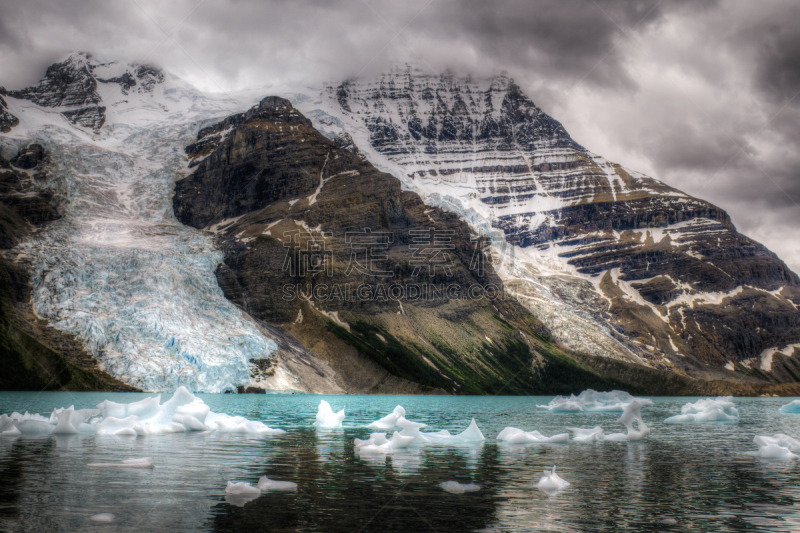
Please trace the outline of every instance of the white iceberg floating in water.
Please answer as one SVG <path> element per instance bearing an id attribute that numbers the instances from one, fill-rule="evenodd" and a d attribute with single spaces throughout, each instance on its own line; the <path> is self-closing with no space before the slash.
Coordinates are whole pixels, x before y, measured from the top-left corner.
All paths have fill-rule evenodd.
<path id="1" fill-rule="evenodd" d="M 111 513 L 99 513 L 88 518 L 93 522 L 100 523 L 109 523 L 114 521 L 115 515 Z"/>
<path id="2" fill-rule="evenodd" d="M 210 407 L 184 387 L 178 387 L 171 399 L 161 404 L 161 395 L 128 404 L 118 403 L 108 400 L 98 404 L 97 409 L 74 410 L 74 407 L 54 409 L 49 418 L 36 414 L 22 414 L 0 415 L 0 435 L 22 434 L 26 435 L 71 434 L 83 433 L 104 436 L 128 436 L 132 437 L 155 434 L 194 431 L 211 431 L 260 435 L 274 435 L 286 433 L 282 430 L 273 429 L 258 421 L 251 421 L 243 417 L 211 412 Z"/>
<path id="3" fill-rule="evenodd" d="M 100 468 L 154 468 L 154 460 L 150 457 L 143 458 L 125 459 L 120 463 L 91 463 L 87 465 L 87 467 Z"/>
<path id="4" fill-rule="evenodd" d="M 345 410 L 343 409 L 334 414 L 332 408 L 328 402 L 324 400 L 321 400 L 316 417 L 315 426 L 319 428 L 342 428 L 342 423 L 345 417 Z"/>
<path id="5" fill-rule="evenodd" d="M 538 405 L 537 407 L 545 409 L 555 413 L 603 412 L 623 412 L 626 407 L 637 400 L 641 405 L 652 405 L 652 401 L 648 399 L 636 398 L 626 392 L 616 390 L 608 392 L 599 392 L 589 389 L 582 392 L 577 396 L 571 395 L 567 398 L 559 395 L 546 405 Z"/>
<path id="6" fill-rule="evenodd" d="M 378 420 L 371 423 L 366 427 L 373 429 L 390 430 L 397 426 L 398 420 L 405 417 L 406 411 L 402 406 L 398 405 L 394 408 L 393 412 Z"/>
<path id="7" fill-rule="evenodd" d="M 257 484 L 257 488 L 262 491 L 292 491 L 297 490 L 297 484 L 293 482 L 272 480 L 262 475 Z"/>
<path id="8" fill-rule="evenodd" d="M 228 480 L 225 492 L 232 495 L 255 495 L 257 496 L 261 494 L 261 490 L 257 487 L 253 487 L 250 483 L 244 482 L 235 483 Z"/>
<path id="9" fill-rule="evenodd" d="M 474 417 L 467 429 L 456 435 L 452 435 L 446 430 L 429 433 L 419 433 L 423 438 L 434 444 L 475 444 L 484 442 L 485 438 L 481 431 L 478 427 Z"/>
<path id="10" fill-rule="evenodd" d="M 793 414 L 800 414 L 800 400 L 795 400 L 783 406 L 778 411 L 782 413 Z"/>
<path id="11" fill-rule="evenodd" d="M 415 440 L 413 436 L 404 436 L 395 430 L 391 440 L 386 439 L 385 433 L 373 433 L 368 440 L 355 439 L 355 443 L 356 452 L 361 456 L 384 456 L 388 454 L 393 454 L 395 450 L 402 449 L 409 447 Z"/>
<path id="12" fill-rule="evenodd" d="M 637 400 L 627 406 L 617 422 L 626 425 L 627 433 L 624 439 L 618 439 L 621 440 L 634 441 L 643 440 L 651 431 L 644 422 L 641 415 L 642 404 Z M 607 440 L 618 440 L 611 437 L 613 437 L 620 434 L 606 435 Z M 637 422 L 638 429 L 634 429 L 633 422 Z"/>
<path id="13" fill-rule="evenodd" d="M 448 492 L 455 494 L 463 494 L 467 492 L 474 492 L 480 490 L 479 486 L 475 484 L 461 484 L 455 481 L 448 481 L 439 484 L 439 487 Z"/>
<path id="14" fill-rule="evenodd" d="M 573 440 L 577 442 L 596 442 L 605 440 L 605 435 L 601 426 L 596 426 L 595 428 L 587 429 L 570 427 L 566 428 L 573 433 Z"/>
<path id="15" fill-rule="evenodd" d="M 708 398 L 699 400 L 694 403 L 687 403 L 681 409 L 681 415 L 677 415 L 667 418 L 664 422 L 672 423 L 724 422 L 739 421 L 739 415 L 731 396 L 713 398 Z"/>
<path id="16" fill-rule="evenodd" d="M 537 431 L 526 432 L 522 429 L 511 427 L 505 427 L 498 435 L 496 439 L 507 442 L 510 444 L 535 443 L 564 443 L 569 442 L 569 434 L 565 433 L 547 437 Z"/>
<path id="17" fill-rule="evenodd" d="M 559 477 L 556 473 L 556 466 L 553 466 L 552 470 L 544 470 L 545 475 L 541 477 L 537 485 L 538 488 L 549 495 L 551 495 L 570 486 L 570 483 Z"/>
<path id="18" fill-rule="evenodd" d="M 800 459 L 800 457 L 792 452 L 800 452 L 800 441 L 783 434 L 776 434 L 772 437 L 764 436 L 756 436 L 753 441 L 759 448 L 757 456 L 762 459 L 774 461 L 791 461 Z"/>

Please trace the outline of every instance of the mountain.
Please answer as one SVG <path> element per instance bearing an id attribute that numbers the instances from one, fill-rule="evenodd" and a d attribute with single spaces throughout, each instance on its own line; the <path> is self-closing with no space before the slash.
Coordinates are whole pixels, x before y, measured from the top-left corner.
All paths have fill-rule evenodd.
<path id="1" fill-rule="evenodd" d="M 77 52 L 52 65 L 38 84 L 19 90 L 0 89 L 0 238 L 4 292 L 0 296 L 0 363 L 6 372 L 2 388 L 126 389 L 173 390 L 179 383 L 204 392 L 271 389 L 326 393 L 356 392 L 535 393 L 576 392 L 586 387 L 619 388 L 652 394 L 797 394 L 792 342 L 798 343 L 798 277 L 764 247 L 737 233 L 725 211 L 598 157 L 573 141 L 561 125 L 534 105 L 509 78 L 476 80 L 398 70 L 372 82 L 356 80 L 282 97 L 210 96 L 154 66 L 102 60 Z"/>
<path id="2" fill-rule="evenodd" d="M 369 80 L 354 80 L 326 86 L 317 98 L 303 98 L 298 105 L 331 137 L 345 130 L 372 162 L 402 179 L 405 187 L 419 193 L 423 200 L 462 215 L 476 230 L 493 237 L 498 273 L 508 287 L 553 333 L 556 339 L 573 350 L 644 364 L 699 377 L 730 378 L 722 368 L 771 381 L 796 381 L 800 371 L 792 357 L 800 337 L 800 279 L 775 255 L 760 244 L 737 232 L 727 212 L 716 206 L 598 156 L 574 141 L 560 123 L 542 111 L 506 75 L 483 80 L 447 75 L 428 75 L 408 66 Z"/>

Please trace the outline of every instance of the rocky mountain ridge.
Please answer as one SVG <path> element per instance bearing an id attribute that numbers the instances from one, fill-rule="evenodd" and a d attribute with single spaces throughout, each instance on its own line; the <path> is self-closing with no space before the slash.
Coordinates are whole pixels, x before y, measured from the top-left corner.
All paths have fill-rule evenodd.
<path id="1" fill-rule="evenodd" d="M 325 87 L 318 98 L 301 98 L 299 105 L 330 137 L 346 130 L 374 163 L 402 178 L 405 187 L 418 192 L 424 200 L 460 214 L 484 235 L 492 236 L 499 274 L 511 291 L 551 329 L 557 339 L 573 349 L 622 360 L 637 358 L 652 366 L 700 376 L 724 367 L 775 381 L 793 381 L 797 371 L 790 356 L 777 360 L 768 355 L 800 341 L 800 288 L 797 275 L 765 247 L 737 232 L 725 210 L 595 155 L 572 139 L 561 124 L 538 108 L 508 76 L 484 80 L 448 75 L 430 75 L 406 66 L 372 80 L 353 80 Z"/>
<path id="2" fill-rule="evenodd" d="M 63 388 L 112 379 L 149 390 L 167 390 L 178 381 L 207 392 L 251 388 L 321 392 L 560 392 L 588 386 L 625 388 L 650 394 L 792 392 L 799 375 L 792 352 L 797 346 L 797 277 L 766 249 L 736 232 L 723 210 L 592 154 L 570 138 L 562 126 L 535 106 L 510 79 L 476 80 L 400 71 L 375 83 L 354 81 L 329 86 L 320 93 L 268 98 L 249 109 L 232 98 L 213 98 L 155 67 L 97 60 L 85 54 L 73 54 L 52 66 L 39 84 L 0 96 L 0 155 L 4 156 L 3 209 L 4 261 L 14 270 L 12 304 L 35 328 L 14 319 L 6 323 L 89 373 Z M 368 269 L 351 269 L 355 235 L 392 234 L 372 263 L 402 288 L 419 279 L 434 288 L 431 302 L 380 296 Z M 373 288 L 370 297 L 297 298 L 351 280 Z M 420 231 L 435 239 L 435 227 L 445 230 L 446 264 L 429 265 Z M 452 280 L 459 287 L 494 287 L 511 298 L 475 300 L 446 293 Z M 313 261 L 325 243 L 332 272 L 287 273 L 286 264 Z M 11 362 L 23 352 L 17 343 L 2 358 Z M 68 335 L 78 352 L 53 336 Z"/>

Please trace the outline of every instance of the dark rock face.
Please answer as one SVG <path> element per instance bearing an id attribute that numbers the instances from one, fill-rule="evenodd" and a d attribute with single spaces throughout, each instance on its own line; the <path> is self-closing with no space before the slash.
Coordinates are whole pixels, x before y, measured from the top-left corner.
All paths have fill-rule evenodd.
<path id="1" fill-rule="evenodd" d="M 503 231 L 507 242 L 557 259 L 560 271 L 575 271 L 573 287 L 590 280 L 608 307 L 605 319 L 595 321 L 628 340 L 627 346 L 640 357 L 679 369 L 694 363 L 723 365 L 730 361 L 752 361 L 769 348 L 800 341 L 799 319 L 800 279 L 781 260 L 762 245 L 737 232 L 725 210 L 599 157 L 573 141 L 561 124 L 538 108 L 511 79 L 502 76 L 489 80 L 427 75 L 410 68 L 390 72 L 373 81 L 352 81 L 326 89 L 331 103 L 340 108 L 339 118 L 350 124 L 367 126 L 370 146 L 388 161 L 406 171 L 410 185 L 469 200 L 466 190 L 492 210 L 491 225 Z M 558 292 L 558 287 L 549 286 L 550 293 Z"/>
<path id="2" fill-rule="evenodd" d="M 27 170 L 35 168 L 44 158 L 45 154 L 45 151 L 43 146 L 39 144 L 30 144 L 27 148 L 21 149 L 17 155 L 10 160 L 11 165 L 15 166 L 15 167 Z"/>
<path id="3" fill-rule="evenodd" d="M 143 65 L 136 66 L 132 72 L 126 72 L 117 77 L 104 79 L 96 78 L 93 73 L 100 64 L 87 53 L 74 53 L 65 60 L 48 67 L 44 78 L 34 86 L 19 90 L 6 90 L 0 86 L 0 94 L 19 99 L 25 99 L 44 107 L 64 107 L 62 114 L 72 123 L 97 131 L 105 124 L 106 107 L 102 105 L 102 98 L 98 91 L 98 82 L 107 84 L 112 83 L 120 85 L 121 92 L 126 95 L 135 88 L 140 92 L 152 92 L 154 86 L 164 81 L 164 74 L 161 70 L 151 66 Z M 0 97 L 0 130 L 7 132 L 18 123 L 18 119 L 8 112 L 5 102 Z"/>
<path id="4" fill-rule="evenodd" d="M 217 233 L 226 258 L 216 274 L 226 296 L 254 317 L 292 335 L 315 354 L 331 363 L 343 380 L 345 391 L 384 392 L 388 383 L 418 383 L 416 391 L 528 393 L 534 391 L 576 390 L 589 384 L 608 388 L 612 382 L 595 374 L 553 345 L 545 328 L 513 299 L 503 298 L 501 282 L 465 222 L 454 215 L 425 205 L 417 194 L 402 190 L 399 181 L 363 160 L 351 139 L 344 143 L 323 137 L 287 100 L 270 96 L 253 108 L 200 131 L 197 141 L 185 150 L 197 164 L 193 174 L 177 183 L 173 203 L 176 216 L 185 223 Z M 419 257 L 437 241 L 447 256 L 437 267 Z M 495 297 L 478 292 L 473 299 L 466 290 L 493 288 Z M 360 238 L 377 247 L 371 256 Z M 414 286 L 425 293 L 425 297 L 411 295 Z M 438 234 L 440 241 L 426 240 L 431 234 Z"/>
<path id="5" fill-rule="evenodd" d="M 97 91 L 97 82 L 91 72 L 90 56 L 86 54 L 74 54 L 64 61 L 51 65 L 47 70 L 44 78 L 36 85 L 20 90 L 9 91 L 3 90 L 4 94 L 14 98 L 29 100 L 43 107 L 75 107 L 61 112 L 72 123 L 97 130 L 101 127 L 105 120 L 105 107 L 100 106 L 101 98 Z"/>
<path id="6" fill-rule="evenodd" d="M 7 104 L 4 99 L 0 95 L 0 132 L 5 133 L 9 132 L 12 128 L 16 126 L 19 122 L 18 118 L 13 115 L 9 112 L 7 108 Z M 0 94 L 2 94 L 2 88 L 0 88 Z"/>

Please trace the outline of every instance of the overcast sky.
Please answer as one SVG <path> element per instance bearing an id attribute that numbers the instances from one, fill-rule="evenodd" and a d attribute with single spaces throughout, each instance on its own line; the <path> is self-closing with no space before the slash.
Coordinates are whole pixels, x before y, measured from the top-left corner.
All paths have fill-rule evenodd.
<path id="1" fill-rule="evenodd" d="M 17 89 L 37 81 L 47 66 L 73 49 L 105 57 L 144 61 L 158 65 L 209 91 L 229 91 L 268 84 L 293 86 L 374 74 L 397 62 L 414 61 L 423 69 L 437 73 L 445 69 L 487 76 L 504 70 L 517 80 L 537 104 L 560 121 L 580 144 L 610 159 L 726 208 L 739 230 L 768 246 L 800 273 L 800 15 L 800 2 L 790 0 L 693 2 L 673 0 L 524 0 L 514 1 L 384 0 L 267 2 L 252 0 L 178 0 L 165 7 L 157 0 L 0 0 L 0 85 Z"/>

